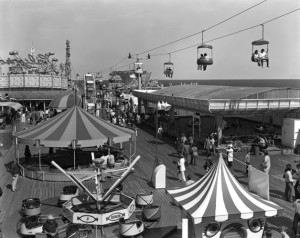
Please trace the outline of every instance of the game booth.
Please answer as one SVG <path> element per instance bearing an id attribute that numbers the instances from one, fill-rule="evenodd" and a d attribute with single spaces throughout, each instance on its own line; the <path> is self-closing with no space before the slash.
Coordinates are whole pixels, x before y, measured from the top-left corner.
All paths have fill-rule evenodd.
<path id="1" fill-rule="evenodd" d="M 236 179 L 231 173 L 227 167 L 222 157 L 221 157 L 208 173 L 205 174 L 202 178 L 191 185 L 178 189 L 166 190 L 181 208 L 183 220 L 187 219 L 187 233 L 189 238 L 203 238 L 207 237 L 224 238 L 230 237 L 245 238 L 253 238 L 262 237 L 267 216 L 268 217 L 281 216 L 284 209 L 274 203 L 247 191 Z"/>

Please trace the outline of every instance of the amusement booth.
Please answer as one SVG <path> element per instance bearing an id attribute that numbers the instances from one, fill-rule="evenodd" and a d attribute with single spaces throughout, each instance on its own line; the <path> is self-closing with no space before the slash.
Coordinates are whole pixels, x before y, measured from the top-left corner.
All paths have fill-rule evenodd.
<path id="1" fill-rule="evenodd" d="M 227 167 L 222 156 L 209 172 L 205 174 L 202 178 L 191 185 L 181 188 L 167 191 L 179 205 L 182 210 L 184 221 L 188 220 L 188 225 L 182 229 L 188 232 L 188 238 L 204 238 L 208 237 L 223 238 L 231 237 L 242 238 L 253 238 L 262 237 L 266 219 L 268 217 L 279 216 L 283 214 L 283 209 L 274 203 L 249 192 L 243 188 L 231 173 Z"/>

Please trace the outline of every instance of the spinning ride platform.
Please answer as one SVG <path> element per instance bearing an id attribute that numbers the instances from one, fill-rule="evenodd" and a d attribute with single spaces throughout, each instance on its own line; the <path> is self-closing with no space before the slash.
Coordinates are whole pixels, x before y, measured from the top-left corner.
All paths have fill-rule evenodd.
<path id="1" fill-rule="evenodd" d="M 129 219 L 135 210 L 136 207 L 134 198 L 132 198 L 124 194 L 120 193 L 118 197 L 119 199 L 110 200 L 111 196 L 107 199 L 99 204 L 99 208 L 97 208 L 97 204 L 93 201 L 91 201 L 87 195 L 83 195 L 75 197 L 70 200 L 63 205 L 62 211 L 62 215 L 66 218 L 71 222 L 77 224 L 102 225 L 100 226 L 106 225 L 117 222 L 120 218 Z M 116 196 L 113 193 L 112 196 Z"/>

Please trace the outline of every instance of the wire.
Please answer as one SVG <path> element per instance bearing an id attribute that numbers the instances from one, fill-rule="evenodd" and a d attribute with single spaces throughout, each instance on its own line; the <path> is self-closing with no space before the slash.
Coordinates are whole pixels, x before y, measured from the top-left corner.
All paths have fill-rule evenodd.
<path id="1" fill-rule="evenodd" d="M 142 54 L 153 51 L 154 50 L 167 46 L 186 39 L 194 36 L 199 34 L 203 32 L 204 31 L 200 31 L 200 32 L 195 33 L 179 39 L 162 45 L 151 49 L 150 50 L 139 53 L 137 55 Z M 205 31 L 207 31 L 227 21 L 247 11 L 269 0 L 265 0 L 247 9 L 232 16 L 212 26 L 204 30 Z"/>
<path id="2" fill-rule="evenodd" d="M 296 9 L 284 14 L 272 19 L 257 25 L 243 29 L 238 31 L 221 36 L 210 40 L 206 41 L 206 43 L 209 42 L 215 41 L 229 36 L 243 32 L 254 28 L 259 27 L 263 24 L 266 24 L 273 21 L 290 14 L 299 10 L 300 10 L 300 8 L 298 8 Z M 188 49 L 196 46 L 200 44 L 196 44 L 191 46 L 190 46 L 177 50 L 171 52 L 169 53 L 174 53 Z"/>
<path id="3" fill-rule="evenodd" d="M 230 36 L 249 30 L 254 28 L 259 27 L 263 24 L 265 24 L 269 23 L 278 19 L 286 16 L 300 10 L 300 8 L 298 8 L 296 9 L 279 16 L 269 20 L 257 25 L 250 27 L 234 32 L 215 38 L 204 42 L 206 42 L 206 43 L 214 41 Z M 180 49 L 166 53 L 162 53 L 151 55 L 152 56 L 158 56 L 175 53 L 178 52 L 194 47 L 200 45 L 198 44 L 193 44 L 195 45 L 190 46 Z M 162 47 L 190 37 L 200 33 L 195 33 L 195 34 L 185 37 L 167 44 L 161 45 L 163 46 L 156 47 L 150 50 L 140 53 L 138 54 L 143 54 Z M 117 68 L 122 68 L 132 64 L 132 63 L 131 62 L 130 64 L 123 66 Z M 224 22 L 228 20 L 234 18 L 232 17 L 222 21 Z M 220 24 L 222 23 L 219 23 L 207 29 L 210 29 L 215 26 Z M 236 16 L 240 14 L 242 14 L 241 13 L 234 15 Z M 266 1 L 268 0 L 266 0 L 260 3 L 260 4 Z M 254 6 L 250 8 L 252 8 L 258 5 L 258 4 Z M 121 63 L 124 59 L 120 61 Z M 245 12 L 246 10 L 242 11 Z M 127 58 L 126 56 L 125 60 Z"/>
<path id="4" fill-rule="evenodd" d="M 112 66 L 108 68 L 98 71 L 99 72 L 103 73 L 104 72 L 108 71 L 115 67 L 115 66 L 119 64 L 128 58 L 126 57 L 122 59 L 116 63 Z"/>

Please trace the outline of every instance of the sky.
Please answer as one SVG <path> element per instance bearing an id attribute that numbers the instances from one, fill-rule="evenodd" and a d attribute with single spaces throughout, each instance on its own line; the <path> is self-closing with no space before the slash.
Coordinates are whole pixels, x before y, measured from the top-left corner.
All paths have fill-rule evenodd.
<path id="1" fill-rule="evenodd" d="M 32 0 L 0 0 L 0 28 L 2 32 L 0 38 L 0 58 L 5 59 L 9 57 L 9 52 L 16 49 L 22 58 L 27 58 L 33 43 L 36 54 L 49 52 L 55 52 L 55 57 L 59 59 L 59 63 L 65 63 L 65 56 L 66 40 L 70 40 L 71 52 L 72 74 L 74 78 L 76 74 L 82 75 L 89 72 L 101 72 L 105 80 L 111 70 L 124 70 L 133 69 L 135 59 L 127 59 L 129 52 L 134 57 L 141 58 L 144 70 L 151 72 L 151 79 L 167 79 L 163 73 L 163 64 L 169 60 L 169 52 L 174 66 L 173 79 L 244 79 L 300 79 L 300 9 L 283 17 L 276 18 L 287 13 L 300 8 L 300 0 L 294 0 L 171 0 Z M 252 46 L 251 42 L 262 38 L 262 26 L 264 22 L 264 39 L 270 42 L 269 46 L 270 68 L 261 68 L 251 61 Z M 197 45 L 202 44 L 202 35 L 205 43 L 213 45 L 213 56 L 214 64 L 207 67 L 206 71 L 197 70 L 196 60 L 197 54 Z M 247 11 L 244 10 L 258 4 L 259 5 Z M 147 59 L 148 52 L 152 58 Z M 225 36 L 235 32 L 241 32 L 231 35 Z"/>

